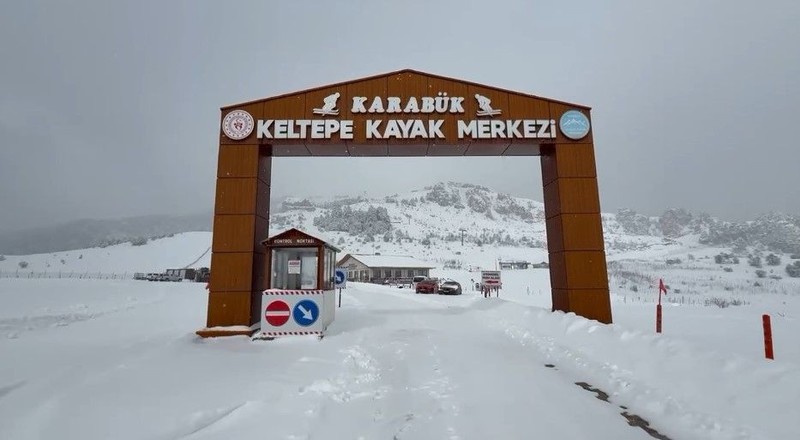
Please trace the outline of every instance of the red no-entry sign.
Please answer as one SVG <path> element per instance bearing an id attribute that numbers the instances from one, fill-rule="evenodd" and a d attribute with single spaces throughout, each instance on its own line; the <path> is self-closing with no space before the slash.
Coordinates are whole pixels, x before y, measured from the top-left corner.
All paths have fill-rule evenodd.
<path id="1" fill-rule="evenodd" d="M 281 300 L 275 300 L 267 305 L 265 313 L 265 320 L 271 325 L 277 327 L 284 325 L 289 319 L 291 315 L 289 304 Z"/>

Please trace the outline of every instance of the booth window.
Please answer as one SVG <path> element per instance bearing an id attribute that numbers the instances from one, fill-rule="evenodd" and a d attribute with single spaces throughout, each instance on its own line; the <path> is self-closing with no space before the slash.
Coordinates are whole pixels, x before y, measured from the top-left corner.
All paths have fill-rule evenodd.
<path id="1" fill-rule="evenodd" d="M 271 287 L 275 289 L 297 290 L 298 289 L 317 289 L 317 248 L 277 248 L 273 250 L 272 256 Z"/>
<path id="2" fill-rule="evenodd" d="M 334 266 L 335 262 L 335 254 L 333 250 L 326 248 L 324 250 L 324 268 L 323 279 L 324 289 L 327 290 L 333 289 L 335 285 L 335 270 Z"/>

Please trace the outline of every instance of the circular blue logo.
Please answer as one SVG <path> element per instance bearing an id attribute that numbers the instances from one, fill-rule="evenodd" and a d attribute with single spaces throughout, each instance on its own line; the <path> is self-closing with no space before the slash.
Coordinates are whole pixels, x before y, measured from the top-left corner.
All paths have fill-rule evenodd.
<path id="1" fill-rule="evenodd" d="M 581 112 L 576 110 L 569 110 L 562 115 L 559 122 L 560 129 L 563 134 L 570 139 L 577 140 L 583 138 L 589 133 L 590 127 L 589 119 Z"/>
<path id="2" fill-rule="evenodd" d="M 292 315 L 296 323 L 301 326 L 311 326 L 316 322 L 319 316 L 319 309 L 316 303 L 311 300 L 305 299 L 298 302 L 293 309 Z"/>

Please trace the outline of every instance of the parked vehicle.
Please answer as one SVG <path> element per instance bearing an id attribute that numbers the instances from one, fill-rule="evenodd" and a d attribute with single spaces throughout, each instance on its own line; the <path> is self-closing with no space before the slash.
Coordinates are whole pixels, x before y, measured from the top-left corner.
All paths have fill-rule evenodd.
<path id="1" fill-rule="evenodd" d="M 457 282 L 452 280 L 448 280 L 439 285 L 438 290 L 438 294 L 453 295 L 462 295 L 462 289 L 461 284 Z"/>
<path id="2" fill-rule="evenodd" d="M 162 281 L 175 282 L 182 282 L 183 278 L 179 275 L 171 274 L 163 274 L 162 277 L 163 277 Z"/>
<path id="3" fill-rule="evenodd" d="M 415 292 L 419 294 L 420 293 L 428 293 L 432 294 L 437 292 L 438 288 L 438 280 L 430 278 L 422 280 L 416 284 Z"/>

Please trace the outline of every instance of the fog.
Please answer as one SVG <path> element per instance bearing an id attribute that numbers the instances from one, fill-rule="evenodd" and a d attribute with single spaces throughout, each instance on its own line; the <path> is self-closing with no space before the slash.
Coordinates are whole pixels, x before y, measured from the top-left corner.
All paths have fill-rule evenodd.
<path id="1" fill-rule="evenodd" d="M 591 106 L 602 211 L 611 213 L 626 207 L 653 216 L 670 207 L 681 207 L 736 221 L 774 210 L 800 214 L 800 155 L 794 129 L 800 104 L 800 3 L 793 1 L 568 2 L 504 1 L 361 1 L 341 2 L 104 2 L 7 2 L 0 17 L 0 229 L 14 229 L 58 223 L 74 219 L 210 211 L 213 206 L 220 107 L 340 81 L 409 68 Z M 507 193 L 542 200 L 539 158 L 489 158 L 274 159 L 274 195 L 382 194 L 400 192 L 442 181 L 474 182 Z M 330 179 L 303 178 L 305 172 L 329 170 Z"/>

